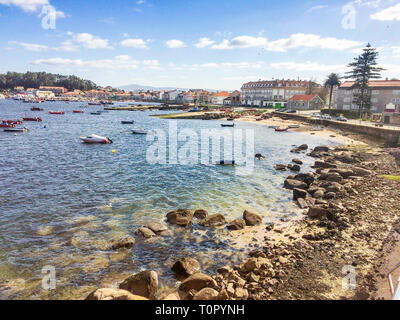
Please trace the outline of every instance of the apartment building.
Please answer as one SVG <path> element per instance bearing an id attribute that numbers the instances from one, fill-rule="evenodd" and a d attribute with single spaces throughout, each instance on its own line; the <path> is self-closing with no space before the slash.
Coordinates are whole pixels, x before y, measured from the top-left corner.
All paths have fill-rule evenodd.
<path id="1" fill-rule="evenodd" d="M 242 101 L 243 105 L 264 107 L 269 106 L 284 106 L 290 98 L 296 95 L 304 95 L 316 88 L 322 88 L 319 84 L 311 81 L 295 80 L 273 80 L 269 81 L 261 81 L 245 83 L 241 88 L 242 94 Z"/>
<path id="2" fill-rule="evenodd" d="M 400 80 L 374 80 L 369 83 L 372 105 L 370 110 L 377 113 L 390 112 L 398 112 L 400 108 Z M 360 90 L 353 87 L 356 82 L 346 81 L 335 91 L 335 109 L 344 110 L 352 110 L 356 111 L 359 110 L 359 106 L 354 103 L 355 96 Z"/>

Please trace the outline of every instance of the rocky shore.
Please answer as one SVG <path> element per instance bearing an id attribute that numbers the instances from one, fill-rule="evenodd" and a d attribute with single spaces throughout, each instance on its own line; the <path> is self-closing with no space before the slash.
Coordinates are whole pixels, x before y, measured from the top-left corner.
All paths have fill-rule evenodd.
<path id="1" fill-rule="evenodd" d="M 365 145 L 356 145 L 332 148 L 324 145 L 308 151 L 308 146 L 303 145 L 293 149 L 293 153 L 306 153 L 315 160 L 312 172 L 300 173 L 302 163 L 295 158 L 291 164 L 277 164 L 277 170 L 289 170 L 283 187 L 293 192 L 293 199 L 304 212 L 303 218 L 279 228 L 269 224 L 264 226 L 264 242 L 256 247 L 250 243 L 251 253 L 238 264 L 219 268 L 217 274 L 204 274 L 199 262 L 191 257 L 178 257 L 170 272 L 176 275 L 176 287 L 160 288 L 157 270 L 146 270 L 130 276 L 119 284 L 118 288 L 98 288 L 86 298 L 93 300 L 136 300 L 147 299 L 170 300 L 225 300 L 306 299 L 368 299 L 391 298 L 378 289 L 385 286 L 386 281 L 384 271 L 388 262 L 387 257 L 398 243 L 398 234 L 400 234 L 399 183 L 396 179 L 385 179 L 384 175 L 398 176 L 400 172 L 395 158 L 400 152 L 396 149 L 389 150 Z M 167 214 L 165 223 L 152 223 L 136 230 L 136 237 L 147 239 L 168 234 L 170 227 L 188 228 L 194 222 L 206 228 L 226 228 L 233 233 L 263 225 L 262 217 L 255 213 L 246 211 L 234 221 L 227 221 L 222 214 L 210 214 L 205 210 L 178 209 Z M 136 238 L 128 237 L 114 241 L 111 245 L 111 250 L 134 250 Z M 350 288 L 343 286 L 343 280 L 354 271 L 355 286 Z M 263 161 L 263 155 L 256 155 L 257 159 Z"/>

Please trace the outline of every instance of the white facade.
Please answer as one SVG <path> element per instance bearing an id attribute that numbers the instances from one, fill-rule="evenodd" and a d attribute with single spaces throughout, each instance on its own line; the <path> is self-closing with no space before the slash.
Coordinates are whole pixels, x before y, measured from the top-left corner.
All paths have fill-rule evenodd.
<path id="1" fill-rule="evenodd" d="M 0 99 L 5 99 L 5 96 L 2 94 L 0 94 Z"/>

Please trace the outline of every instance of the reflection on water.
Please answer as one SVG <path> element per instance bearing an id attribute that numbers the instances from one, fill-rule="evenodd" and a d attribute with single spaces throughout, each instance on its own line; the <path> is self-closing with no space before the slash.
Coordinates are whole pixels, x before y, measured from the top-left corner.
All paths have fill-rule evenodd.
<path id="1" fill-rule="evenodd" d="M 198 258 L 204 270 L 213 271 L 218 266 L 237 261 L 244 248 L 238 239 L 225 230 L 204 229 L 197 224 L 188 229 L 170 227 L 172 235 L 138 242 L 133 250 L 116 252 L 108 251 L 109 243 L 116 238 L 134 234 L 135 229 L 150 221 L 163 221 L 167 212 L 178 208 L 205 209 L 212 213 L 221 213 L 229 220 L 239 218 L 246 208 L 262 214 L 266 222 L 297 215 L 298 211 L 291 201 L 291 194 L 281 188 L 286 174 L 272 169 L 276 163 L 289 163 L 294 155 L 289 154 L 293 145 L 308 143 L 311 147 L 328 141 L 296 133 L 279 134 L 264 126 L 240 123 L 236 127 L 255 129 L 255 152 L 267 155 L 266 161 L 256 161 L 254 173 L 246 177 L 237 176 L 233 167 L 194 165 L 150 165 L 146 160 L 146 152 L 151 143 L 143 136 L 133 136 L 130 131 L 133 126 L 122 125 L 121 120 L 135 120 L 140 128 L 168 130 L 168 121 L 148 116 L 155 112 L 110 112 L 97 116 L 89 115 L 96 107 L 85 108 L 85 114 L 73 114 L 80 104 L 58 102 L 41 104 L 45 110 L 66 110 L 65 116 L 50 115 L 45 112 L 36 114 L 44 119 L 42 123 L 24 123 L 31 131 L 15 136 L 0 131 L 0 166 L 1 170 L 0 191 L 0 298 L 59 299 L 82 298 L 96 286 L 118 284 L 126 275 L 149 267 L 160 273 L 162 285 L 174 285 L 174 280 L 169 270 L 177 257 L 188 255 Z M 9 101 L 0 101 L 0 119 L 22 118 L 26 112 L 30 116 L 30 105 Z M 55 265 L 57 274 L 57 290 L 50 292 L 41 290 L 41 268 L 47 265 Z M 220 128 L 220 121 L 180 120 L 177 128 L 205 129 Z M 113 139 L 114 145 L 87 145 L 80 142 L 79 135 L 99 134 Z M 305 171 L 312 161 L 301 156 Z"/>

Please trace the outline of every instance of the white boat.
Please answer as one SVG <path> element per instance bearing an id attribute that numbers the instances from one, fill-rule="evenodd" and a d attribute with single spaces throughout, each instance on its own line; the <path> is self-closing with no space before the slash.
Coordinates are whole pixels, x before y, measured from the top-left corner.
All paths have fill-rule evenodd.
<path id="1" fill-rule="evenodd" d="M 133 134 L 144 135 L 148 133 L 146 130 L 142 129 L 134 129 L 136 130 L 132 130 L 132 132 Z"/>
<path id="2" fill-rule="evenodd" d="M 85 137 L 80 137 L 81 140 L 86 143 L 92 143 L 109 144 L 114 142 L 109 138 L 100 136 L 93 134 L 92 135 Z"/>

